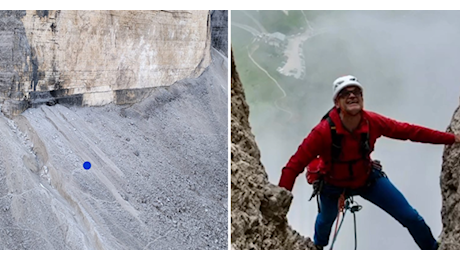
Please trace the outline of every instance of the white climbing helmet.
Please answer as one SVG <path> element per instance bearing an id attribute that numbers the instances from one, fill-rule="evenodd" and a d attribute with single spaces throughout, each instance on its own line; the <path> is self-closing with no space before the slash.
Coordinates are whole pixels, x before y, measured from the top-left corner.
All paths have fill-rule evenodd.
<path id="1" fill-rule="evenodd" d="M 358 82 L 357 78 L 351 75 L 346 75 L 348 76 L 343 76 L 336 79 L 333 83 L 333 100 L 334 102 L 339 92 L 343 89 L 349 86 L 355 86 L 359 87 L 363 92 L 363 88 L 362 85 Z"/>

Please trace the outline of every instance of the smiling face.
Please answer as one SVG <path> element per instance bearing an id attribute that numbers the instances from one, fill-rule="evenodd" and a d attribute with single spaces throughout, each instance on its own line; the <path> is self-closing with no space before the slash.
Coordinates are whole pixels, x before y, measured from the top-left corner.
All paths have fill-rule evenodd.
<path id="1" fill-rule="evenodd" d="M 362 111 L 363 107 L 363 98 L 361 88 L 360 88 L 356 86 L 350 86 L 345 88 L 338 94 L 336 99 L 335 100 L 335 106 L 348 114 L 353 116 L 358 114 Z"/>

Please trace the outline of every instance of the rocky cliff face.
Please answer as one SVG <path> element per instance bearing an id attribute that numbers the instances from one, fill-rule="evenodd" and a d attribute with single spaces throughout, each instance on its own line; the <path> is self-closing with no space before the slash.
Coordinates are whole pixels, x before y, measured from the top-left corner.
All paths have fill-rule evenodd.
<path id="1" fill-rule="evenodd" d="M 212 10 L 211 13 L 212 38 L 212 46 L 223 53 L 228 58 L 228 10 Z"/>
<path id="2" fill-rule="evenodd" d="M 0 101 L 5 102 L 1 110 L 8 115 L 18 114 L 28 107 L 35 107 L 41 104 L 67 103 L 81 105 L 103 105 L 113 102 L 119 104 L 132 103 L 145 96 L 145 89 L 161 86 L 168 86 L 181 79 L 198 77 L 210 63 L 211 28 L 209 11 L 53 11 L 0 11 Z"/>
<path id="3" fill-rule="evenodd" d="M 234 61 L 232 52 L 231 77 L 231 193 L 231 241 L 233 249 L 313 249 L 313 243 L 310 238 L 305 238 L 295 231 L 288 225 L 286 216 L 292 199 L 292 194 L 286 190 L 270 183 L 263 166 L 260 161 L 260 152 L 254 139 L 248 119 L 249 113 L 249 107 L 245 100 L 244 92 Z"/>
<path id="4" fill-rule="evenodd" d="M 443 197 L 441 216 L 442 214 L 443 229 L 441 235 L 441 240 L 440 249 L 444 249 L 459 250 L 460 248 L 460 189 L 460 148 L 458 144 L 453 144 L 455 145 L 448 146 L 444 149 L 442 169 L 441 179 L 441 183 L 442 199 Z M 452 132 L 457 134 L 460 133 L 460 109 L 457 108 L 454 114 L 450 125 L 447 130 L 448 132 Z"/>

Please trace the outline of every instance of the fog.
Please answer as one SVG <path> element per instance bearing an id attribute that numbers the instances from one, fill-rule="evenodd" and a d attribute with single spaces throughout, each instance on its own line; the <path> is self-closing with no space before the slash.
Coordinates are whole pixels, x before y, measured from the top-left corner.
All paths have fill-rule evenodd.
<path id="1" fill-rule="evenodd" d="M 302 43 L 300 55 L 296 58 L 301 60 L 302 77 L 297 78 L 280 74 L 276 69 L 284 66 L 287 61 L 286 57 L 273 55 L 281 48 L 269 47 L 261 42 L 253 42 L 256 32 L 274 33 L 278 30 L 267 25 L 287 23 L 293 14 L 299 17 L 299 12 L 271 11 L 279 20 L 275 23 L 264 22 L 268 16 L 262 11 L 232 11 L 232 44 L 237 65 L 250 107 L 250 123 L 262 156 L 261 160 L 272 183 L 278 184 L 282 169 L 306 136 L 332 106 L 332 82 L 339 76 L 350 74 L 356 76 L 364 87 L 364 105 L 366 109 L 394 119 L 445 131 L 459 102 L 460 66 L 460 11 L 308 11 L 304 12 L 309 22 L 286 29 L 286 36 L 319 32 Z M 401 191 L 409 202 L 423 217 L 437 239 L 442 230 L 440 178 L 443 145 L 422 144 L 390 139 L 383 137 L 377 141 L 372 158 L 381 160 L 385 171 L 394 185 Z M 355 198 L 364 207 L 357 215 L 358 249 L 418 249 L 409 232 L 385 212 L 360 197 Z M 312 190 L 306 181 L 304 173 L 297 178 L 293 191 L 294 199 L 288 214 L 289 224 L 303 235 L 313 238 L 317 208 L 316 201 L 308 202 Z M 333 249 L 354 249 L 353 219 L 352 215 L 348 213 Z M 274 78 L 286 93 L 286 98 L 275 83 L 248 59 L 248 53 L 252 52 L 253 59 Z M 286 44 L 291 49 L 294 44 Z"/>

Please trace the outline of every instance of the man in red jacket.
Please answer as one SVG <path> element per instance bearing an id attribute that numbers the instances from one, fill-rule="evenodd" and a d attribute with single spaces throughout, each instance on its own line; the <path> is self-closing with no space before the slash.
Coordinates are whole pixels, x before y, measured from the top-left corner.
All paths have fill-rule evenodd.
<path id="1" fill-rule="evenodd" d="M 319 168 L 324 174 L 322 178 L 324 182 L 320 194 L 319 212 L 316 219 L 314 241 L 317 248 L 321 249 L 328 244 L 332 226 L 338 212 L 338 204 L 339 198 L 343 193 L 346 197 L 359 195 L 384 210 L 400 223 L 407 228 L 417 244 L 422 249 L 437 249 L 438 244 L 424 220 L 383 173 L 380 168 L 374 167 L 370 156 L 377 138 L 384 136 L 396 139 L 435 144 L 452 144 L 460 141 L 460 136 L 438 131 L 407 123 L 403 123 L 363 109 L 362 86 L 354 76 L 343 76 L 333 82 L 333 99 L 335 106 L 311 132 L 303 141 L 296 152 L 283 169 L 279 185 L 291 191 L 297 176 L 314 160 L 321 160 Z"/>

